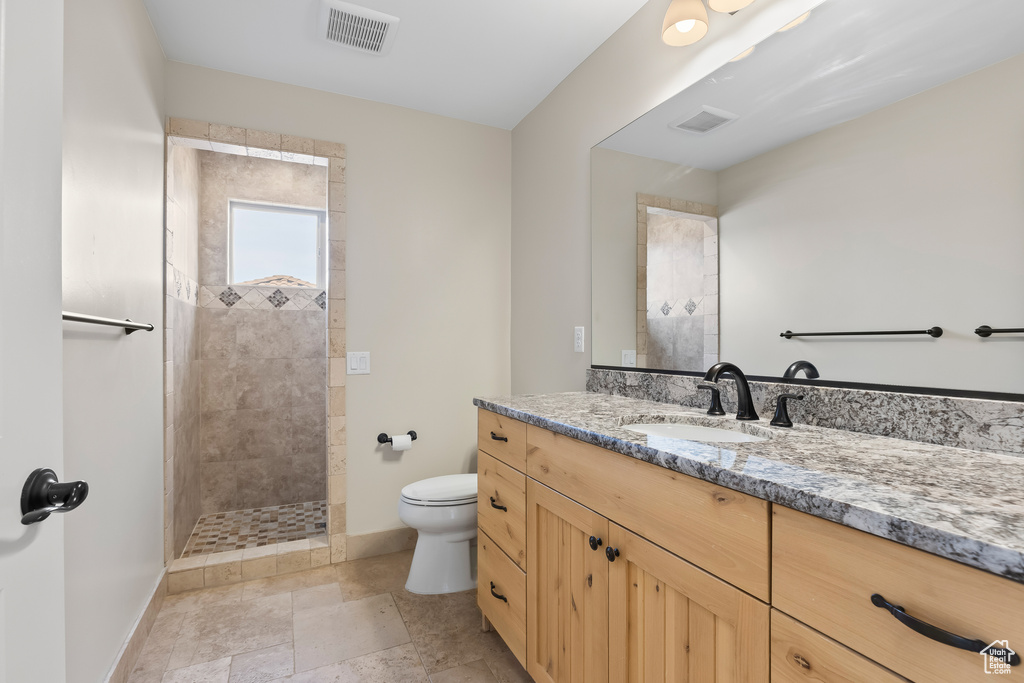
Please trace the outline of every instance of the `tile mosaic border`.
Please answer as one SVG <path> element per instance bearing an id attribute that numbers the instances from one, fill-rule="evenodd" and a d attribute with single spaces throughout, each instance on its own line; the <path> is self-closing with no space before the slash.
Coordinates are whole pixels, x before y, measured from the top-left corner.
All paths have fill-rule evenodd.
<path id="1" fill-rule="evenodd" d="M 788 406 L 792 422 L 926 443 L 1014 455 L 1024 455 L 1024 403 L 1018 402 L 782 383 L 751 380 L 749 384 L 755 408 L 763 420 L 771 419 L 779 394 L 796 392 L 805 396 L 804 401 L 789 401 Z M 586 388 L 588 392 L 616 395 L 706 409 L 709 399 L 708 392 L 697 388 L 703 381 L 702 377 L 651 372 L 588 368 Z M 735 387 L 731 380 L 720 381 L 722 401 L 727 411 L 736 411 Z"/>
<path id="2" fill-rule="evenodd" d="M 324 166 L 328 169 L 328 223 L 327 266 L 328 286 L 326 291 L 318 290 L 300 310 L 308 310 L 314 305 L 326 311 L 328 334 L 328 432 L 327 493 L 328 509 L 327 562 L 335 563 L 347 560 L 347 475 L 347 436 L 345 398 L 346 315 L 347 149 L 343 143 L 169 116 L 165 124 L 165 138 L 194 148 Z M 265 295 L 256 287 L 256 296 L 250 291 L 250 308 L 260 308 L 265 300 L 270 309 L 284 309 L 302 296 L 289 297 L 287 288 L 275 288 Z M 186 292 L 195 292 L 196 305 L 201 306 L 202 287 L 184 282 Z M 277 289 L 289 299 L 276 308 L 269 299 Z M 192 579 L 174 578 L 176 588 L 196 579 L 193 573 Z M 173 526 L 165 526 L 165 534 L 173 535 Z M 165 494 L 171 484 L 165 474 Z M 168 557 L 166 561 L 172 566 L 179 561 Z M 174 467 L 165 462 L 165 471 Z M 169 281 L 173 285 L 173 274 Z"/>
<path id="3" fill-rule="evenodd" d="M 222 286 L 212 285 L 199 285 L 198 305 L 203 308 L 211 308 L 224 309 L 231 308 L 265 310 L 327 310 L 327 290 L 293 287 L 252 286 L 230 285 Z"/>

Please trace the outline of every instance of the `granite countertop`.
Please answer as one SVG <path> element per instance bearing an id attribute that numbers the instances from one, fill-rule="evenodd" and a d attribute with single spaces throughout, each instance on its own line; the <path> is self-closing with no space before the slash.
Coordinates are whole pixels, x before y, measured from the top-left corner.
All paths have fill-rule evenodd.
<path id="1" fill-rule="evenodd" d="M 771 432 L 771 438 L 760 442 L 711 444 L 645 435 L 622 428 L 624 423 L 671 421 L 659 416 L 685 416 L 708 426 L 735 423 L 734 416 L 713 417 L 692 408 L 606 394 L 577 392 L 473 399 L 479 407 L 595 445 L 914 547 L 1024 583 L 1024 458 L 803 425 L 786 428 L 769 427 L 767 417 L 743 429 Z"/>

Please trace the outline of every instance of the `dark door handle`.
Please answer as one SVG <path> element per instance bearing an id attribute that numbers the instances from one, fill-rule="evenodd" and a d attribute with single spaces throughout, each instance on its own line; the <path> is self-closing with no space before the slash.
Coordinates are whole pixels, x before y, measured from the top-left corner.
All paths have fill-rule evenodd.
<path id="1" fill-rule="evenodd" d="M 508 599 L 504 595 L 498 594 L 495 590 L 495 585 L 493 581 L 490 584 L 490 591 L 493 597 L 508 603 Z"/>
<path id="2" fill-rule="evenodd" d="M 498 436 L 495 432 L 491 431 L 490 434 L 491 439 L 497 441 L 508 442 L 508 437 L 500 436 Z"/>
<path id="3" fill-rule="evenodd" d="M 600 547 L 603 543 L 602 539 L 598 537 L 592 535 L 589 539 L 589 544 L 591 549 L 595 551 Z"/>
<path id="4" fill-rule="evenodd" d="M 496 504 L 496 500 L 494 497 L 490 497 L 490 503 L 492 508 L 500 510 L 504 512 L 508 511 L 506 506 L 498 505 Z"/>
<path id="5" fill-rule="evenodd" d="M 614 562 L 616 557 L 620 556 L 619 550 L 616 548 L 608 547 L 606 549 L 605 553 L 609 562 Z"/>
<path id="6" fill-rule="evenodd" d="M 918 633 L 943 644 L 976 653 L 982 652 L 988 645 L 984 641 L 966 638 L 949 632 L 922 621 L 906 613 L 903 607 L 891 604 L 880 594 L 873 594 L 870 601 L 877 607 L 888 610 L 898 621 Z M 1020 655 L 1015 653 L 1011 654 L 1007 653 L 1003 659 L 1012 666 L 1020 665 Z"/>
<path id="7" fill-rule="evenodd" d="M 28 525 L 43 521 L 52 513 L 64 513 L 76 509 L 86 499 L 89 490 L 88 483 L 81 481 L 58 483 L 56 473 L 52 469 L 39 468 L 30 474 L 23 488 L 21 500 L 22 524 Z"/>

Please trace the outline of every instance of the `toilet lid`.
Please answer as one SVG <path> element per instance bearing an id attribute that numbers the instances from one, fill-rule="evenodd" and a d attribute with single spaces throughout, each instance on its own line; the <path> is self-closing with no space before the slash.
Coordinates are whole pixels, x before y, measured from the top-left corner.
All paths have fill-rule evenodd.
<path id="1" fill-rule="evenodd" d="M 463 502 L 469 500 L 475 500 L 477 496 L 477 474 L 459 474 L 441 476 L 422 480 L 405 486 L 401 491 L 401 496 L 409 500 L 427 502 Z"/>

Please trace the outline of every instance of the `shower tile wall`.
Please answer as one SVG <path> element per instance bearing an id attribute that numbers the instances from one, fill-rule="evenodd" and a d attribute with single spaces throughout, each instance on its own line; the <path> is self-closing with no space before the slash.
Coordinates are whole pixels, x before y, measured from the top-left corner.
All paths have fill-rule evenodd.
<path id="1" fill-rule="evenodd" d="M 198 283 L 199 169 L 197 150 L 186 147 L 169 144 L 168 155 L 165 250 L 166 287 L 165 312 L 165 413 L 165 559 L 169 560 L 181 553 L 200 514 L 200 403 L 200 374 L 198 318 Z"/>
<path id="2" fill-rule="evenodd" d="M 704 223 L 678 214 L 649 213 L 647 224 L 647 362 L 650 367 L 698 370 L 703 369 L 704 353 Z"/>
<path id="3" fill-rule="evenodd" d="M 637 366 L 686 370 L 705 370 L 718 361 L 718 243 L 716 206 L 689 201 L 637 193 Z"/>
<path id="4" fill-rule="evenodd" d="M 315 301 L 321 290 L 302 292 L 286 288 L 279 296 L 261 288 L 255 293 L 271 303 L 257 307 L 229 297 L 205 296 L 199 312 L 201 379 L 200 493 L 202 514 L 326 500 L 327 396 L 326 313 Z M 199 251 L 199 280 L 204 291 L 223 292 L 227 282 L 228 200 L 238 199 L 322 208 L 327 206 L 327 169 L 317 166 L 199 151 L 201 185 Z M 303 301 L 301 310 L 293 304 Z"/>

